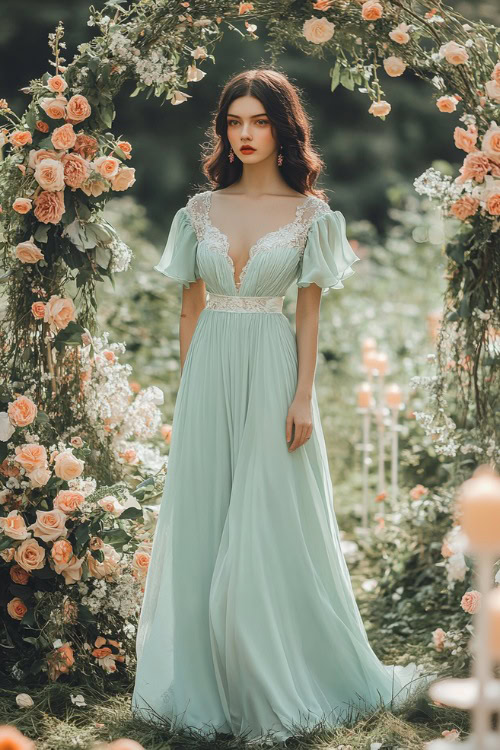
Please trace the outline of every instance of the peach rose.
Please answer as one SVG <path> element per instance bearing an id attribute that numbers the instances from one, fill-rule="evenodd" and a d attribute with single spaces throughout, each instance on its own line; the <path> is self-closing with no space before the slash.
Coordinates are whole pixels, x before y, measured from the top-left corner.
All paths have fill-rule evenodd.
<path id="1" fill-rule="evenodd" d="M 93 157 L 98 150 L 98 142 L 94 137 L 79 133 L 76 138 L 76 142 L 73 148 L 73 152 L 77 153 L 85 159 L 89 159 Z"/>
<path id="2" fill-rule="evenodd" d="M 248 11 L 253 10 L 254 6 L 252 2 L 240 2 L 239 5 L 239 13 L 237 14 L 241 15 Z"/>
<path id="3" fill-rule="evenodd" d="M 64 578 L 65 584 L 69 585 L 81 580 L 82 574 L 82 567 L 84 559 L 79 559 L 74 554 L 66 565 L 62 566 L 55 564 L 55 569 L 58 574 L 62 574 Z"/>
<path id="4" fill-rule="evenodd" d="M 45 314 L 45 303 L 39 301 L 33 303 L 31 307 L 32 314 L 35 319 L 43 319 Z"/>
<path id="5" fill-rule="evenodd" d="M 14 461 L 18 463 L 29 473 L 40 467 L 45 467 L 47 463 L 47 453 L 45 447 L 37 443 L 28 443 L 21 447 L 17 445 Z"/>
<path id="6" fill-rule="evenodd" d="M 66 89 L 68 85 L 62 76 L 56 75 L 48 79 L 47 86 L 52 92 L 57 93 L 61 93 Z"/>
<path id="7" fill-rule="evenodd" d="M 479 206 L 479 201 L 476 199 L 469 196 L 463 196 L 452 204 L 450 208 L 450 213 L 462 221 L 464 221 L 471 216 L 475 214 Z"/>
<path id="8" fill-rule="evenodd" d="M 130 143 L 126 141 L 120 141 L 117 143 L 117 147 L 121 149 L 121 150 L 125 155 L 126 160 L 131 158 L 131 153 L 132 147 Z"/>
<path id="9" fill-rule="evenodd" d="M 383 8 L 381 4 L 376 0 L 368 0 L 362 4 L 361 15 L 362 19 L 368 21 L 373 21 L 377 20 L 381 18 L 383 14 Z"/>
<path id="10" fill-rule="evenodd" d="M 9 573 L 11 578 L 14 583 L 22 585 L 26 585 L 29 580 L 29 575 L 27 571 L 26 571 L 17 564 L 15 564 L 10 568 Z"/>
<path id="11" fill-rule="evenodd" d="M 395 56 L 391 56 L 384 59 L 383 62 L 384 68 L 387 74 L 392 77 L 396 77 L 401 75 L 407 67 L 403 60 L 399 57 Z"/>
<path id="12" fill-rule="evenodd" d="M 482 138 L 482 151 L 488 158 L 496 164 L 500 166 L 500 126 L 493 122 L 492 122 Z"/>
<path id="13" fill-rule="evenodd" d="M 45 486 L 48 482 L 51 476 L 51 471 L 46 467 L 40 467 L 31 472 L 26 475 L 30 479 L 32 487 L 40 487 Z"/>
<path id="14" fill-rule="evenodd" d="M 496 192 L 491 194 L 486 197 L 486 208 L 488 212 L 492 215 L 500 215 L 500 186 Z"/>
<path id="15" fill-rule="evenodd" d="M 64 190 L 64 167 L 58 159 L 43 159 L 35 166 L 35 179 L 43 190 L 48 190 L 53 191 L 60 190 Z"/>
<path id="16" fill-rule="evenodd" d="M 56 295 L 52 295 L 46 305 L 45 310 L 44 321 L 50 324 L 51 330 L 56 331 L 66 328 L 70 321 L 76 321 L 76 309 L 73 302 L 70 298 L 60 297 Z"/>
<path id="17" fill-rule="evenodd" d="M 490 164 L 487 156 L 480 151 L 476 151 L 468 154 L 465 158 L 463 165 L 460 169 L 460 176 L 455 179 L 455 182 L 462 183 L 469 179 L 474 179 L 477 183 L 482 183 L 490 168 Z"/>
<path id="18" fill-rule="evenodd" d="M 115 515 L 119 515 L 123 510 L 122 506 L 117 499 L 113 496 L 109 495 L 102 498 L 96 503 L 107 512 L 113 513 Z"/>
<path id="19" fill-rule="evenodd" d="M 36 539 L 29 538 L 23 541 L 16 549 L 14 557 L 21 567 L 28 571 L 44 568 L 45 562 L 45 549 L 40 545 Z"/>
<path id="20" fill-rule="evenodd" d="M 101 156 L 96 159 L 93 163 L 95 170 L 102 176 L 106 178 L 110 178 L 115 176 L 118 172 L 120 165 L 120 161 L 114 157 L 110 156 Z"/>
<path id="21" fill-rule="evenodd" d="M 32 208 L 32 200 L 24 197 L 20 197 L 15 199 L 14 203 L 12 205 L 13 210 L 20 214 L 25 214 L 29 212 Z"/>
<path id="22" fill-rule="evenodd" d="M 136 550 L 134 553 L 132 563 L 132 569 L 136 577 L 141 578 L 146 577 L 151 557 L 147 552 L 140 550 Z"/>
<path id="23" fill-rule="evenodd" d="M 445 632 L 442 628 L 438 628 L 433 631 L 432 635 L 433 641 L 434 646 L 437 651 L 442 651 L 444 647 L 446 636 Z"/>
<path id="24" fill-rule="evenodd" d="M 72 544 L 66 539 L 59 539 L 52 544 L 51 552 L 51 556 L 53 560 L 57 565 L 62 567 L 68 564 L 73 555 L 73 551 Z"/>
<path id="25" fill-rule="evenodd" d="M 64 191 L 53 192 L 49 191 L 42 191 L 35 199 L 35 203 L 36 207 L 34 213 L 37 219 L 43 223 L 50 223 L 55 224 L 59 223 L 65 211 L 64 198 Z"/>
<path id="26" fill-rule="evenodd" d="M 170 424 L 162 424 L 160 429 L 160 433 L 165 442 L 169 443 L 171 442 L 172 432 L 172 425 Z"/>
<path id="27" fill-rule="evenodd" d="M 23 616 L 27 612 L 27 608 L 23 601 L 19 597 L 15 597 L 8 602 L 7 607 L 7 612 L 13 619 L 22 620 Z"/>
<path id="28" fill-rule="evenodd" d="M 90 116 L 91 112 L 91 107 L 86 97 L 80 94 L 76 94 L 69 99 L 67 106 L 67 118 L 75 123 L 81 122 Z"/>
<path id="29" fill-rule="evenodd" d="M 451 548 L 446 540 L 444 540 L 441 547 L 441 554 L 444 558 L 448 558 L 452 556 L 454 554 L 452 548 Z"/>
<path id="30" fill-rule="evenodd" d="M 0 555 L 4 561 L 9 562 L 14 558 L 15 549 L 14 547 L 10 547 L 5 549 L 0 552 Z"/>
<path id="31" fill-rule="evenodd" d="M 44 258 L 42 251 L 37 247 L 35 243 L 30 240 L 28 240 L 18 244 L 15 249 L 15 256 L 23 263 L 35 263 Z"/>
<path id="32" fill-rule="evenodd" d="M 497 102 L 500 102 L 500 84 L 495 80 L 491 80 L 486 82 L 485 86 L 485 90 L 488 98 L 492 99 Z"/>
<path id="33" fill-rule="evenodd" d="M 47 656 L 48 668 L 48 677 L 53 681 L 57 680 L 61 674 L 69 672 L 69 668 L 74 664 L 74 653 L 68 641 Z"/>
<path id="34" fill-rule="evenodd" d="M 36 521 L 26 528 L 33 531 L 33 535 L 41 539 L 46 542 L 52 542 L 61 537 L 66 537 L 68 530 L 65 525 L 67 518 L 66 514 L 57 508 L 49 511 L 37 510 L 36 513 L 37 517 Z"/>
<path id="35" fill-rule="evenodd" d="M 9 402 L 8 410 L 9 417 L 12 423 L 19 427 L 23 427 L 33 422 L 37 415 L 37 406 L 32 400 L 25 396 L 20 396 L 14 402 Z"/>
<path id="36" fill-rule="evenodd" d="M 55 97 L 49 97 L 43 98 L 40 102 L 40 106 L 50 119 L 61 119 L 65 117 L 66 111 L 67 100 L 63 95 Z"/>
<path id="37" fill-rule="evenodd" d="M 23 540 L 31 536 L 27 530 L 24 519 L 19 513 L 18 510 L 12 510 L 8 515 L 0 518 L 0 528 L 5 536 L 15 540 Z"/>
<path id="38" fill-rule="evenodd" d="M 79 436 L 75 436 L 71 438 L 70 442 L 72 446 L 77 447 L 82 447 L 83 445 L 83 441 L 81 437 Z"/>
<path id="39" fill-rule="evenodd" d="M 54 468 L 55 474 L 62 479 L 67 481 L 75 478 L 81 475 L 85 465 L 84 461 L 77 458 L 69 451 L 63 451 L 56 456 Z"/>
<path id="40" fill-rule="evenodd" d="M 410 491 L 410 495 L 411 499 L 416 500 L 420 499 L 420 497 L 427 494 L 428 492 L 428 488 L 427 488 L 421 484 L 417 484 L 417 485 L 413 487 Z"/>
<path id="41" fill-rule="evenodd" d="M 409 43 L 410 37 L 407 31 L 409 25 L 403 22 L 402 22 L 389 33 L 389 37 L 395 42 L 399 44 L 404 44 Z"/>
<path id="42" fill-rule="evenodd" d="M 79 188 L 84 181 L 88 178 L 90 171 L 90 165 L 84 158 L 77 154 L 71 153 L 63 155 L 62 162 L 64 166 L 64 179 L 67 185 L 74 188 Z"/>
<path id="43" fill-rule="evenodd" d="M 54 150 L 46 149 L 31 149 L 29 153 L 28 162 L 29 167 L 34 170 L 39 162 L 44 159 L 48 158 L 57 160 L 61 158 L 61 154 Z"/>
<path id="44" fill-rule="evenodd" d="M 454 131 L 454 140 L 456 147 L 465 151 L 468 153 L 477 150 L 476 145 L 478 135 L 476 128 L 472 129 L 470 126 L 467 131 L 457 126 Z"/>
<path id="45" fill-rule="evenodd" d="M 5 476 L 19 476 L 20 472 L 19 468 L 10 463 L 7 457 L 0 465 L 0 472 Z M 8 416 L 5 411 L 4 413 L 7 417 L 8 422 L 10 425 L 10 420 L 8 420 Z M 4 437 L 4 441 L 10 439 Z"/>
<path id="46" fill-rule="evenodd" d="M 39 132 L 47 133 L 49 130 L 49 125 L 40 119 L 39 121 L 37 121 L 35 126 L 36 130 L 41 131 Z"/>
<path id="47" fill-rule="evenodd" d="M 113 190 L 118 191 L 122 191 L 127 189 L 135 183 L 135 168 L 121 168 L 117 173 L 111 180 L 111 185 Z"/>
<path id="48" fill-rule="evenodd" d="M 474 614 L 479 611 L 481 599 L 481 595 L 479 591 L 472 590 L 464 594 L 461 600 L 461 606 L 464 611 L 469 614 Z"/>
<path id="49" fill-rule="evenodd" d="M 315 44 L 321 44 L 326 42 L 333 37 L 335 26 L 324 16 L 321 18 L 312 17 L 304 22 L 302 29 L 302 33 L 306 40 Z"/>
<path id="50" fill-rule="evenodd" d="M 440 56 L 445 58 L 450 63 L 454 65 L 463 64 L 470 58 L 465 47 L 453 41 L 450 41 L 440 47 L 439 52 Z"/>
<path id="51" fill-rule="evenodd" d="M 119 451 L 119 456 L 124 459 L 125 462 L 130 464 L 137 463 L 138 459 L 137 453 L 134 448 L 129 448 L 125 450 L 120 452 Z"/>
<path id="52" fill-rule="evenodd" d="M 75 512 L 85 500 L 85 496 L 81 492 L 70 490 L 60 490 L 54 499 L 53 504 L 54 508 L 57 508 L 67 514 Z"/>
<path id="53" fill-rule="evenodd" d="M 59 150 L 66 150 L 73 147 L 76 141 L 76 134 L 71 123 L 65 123 L 65 124 L 55 129 L 52 134 L 51 140 L 55 148 Z"/>
<path id="54" fill-rule="evenodd" d="M 440 112 L 446 113 L 450 113 L 456 111 L 457 99 L 454 97 L 446 96 L 442 96 L 437 99 L 436 104 Z"/>
<path id="55" fill-rule="evenodd" d="M 30 131 L 13 131 L 10 135 L 9 140 L 13 147 L 23 147 L 28 144 L 32 144 L 32 137 Z"/>
<path id="56" fill-rule="evenodd" d="M 391 105 L 386 101 L 382 100 L 378 102 L 372 102 L 372 103 L 368 111 L 372 114 L 377 117 L 383 117 L 388 114 L 391 110 Z"/>
<path id="57" fill-rule="evenodd" d="M 110 190 L 110 185 L 102 180 L 88 180 L 79 187 L 86 195 L 90 196 L 97 197 L 103 193 Z"/>

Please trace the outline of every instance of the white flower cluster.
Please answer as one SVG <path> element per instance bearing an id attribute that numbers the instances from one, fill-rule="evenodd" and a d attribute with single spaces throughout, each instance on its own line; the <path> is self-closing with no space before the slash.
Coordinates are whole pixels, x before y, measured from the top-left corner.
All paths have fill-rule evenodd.
<path id="1" fill-rule="evenodd" d="M 176 64 L 171 62 L 171 58 L 160 45 L 154 47 L 148 52 L 141 50 L 133 44 L 132 38 L 128 38 L 119 27 L 110 29 L 107 53 L 122 64 L 122 71 L 128 67 L 134 70 L 138 79 L 147 86 L 176 81 Z"/>
<path id="2" fill-rule="evenodd" d="M 79 590 L 82 595 L 81 603 L 89 608 L 93 614 L 104 613 L 108 619 L 112 613 L 124 621 L 130 618 L 137 618 L 140 612 L 142 596 L 137 580 L 129 573 L 123 573 L 116 582 L 109 583 L 102 579 L 93 579 L 92 590 L 89 594 L 89 586 L 81 582 L 78 583 Z M 125 624 L 121 627 L 125 629 Z"/>
<path id="3" fill-rule="evenodd" d="M 150 386 L 140 392 L 128 407 L 124 415 L 123 423 L 123 427 L 120 431 L 120 437 L 125 438 L 134 436 L 139 440 L 144 440 L 153 437 L 158 431 L 161 425 L 162 419 L 161 413 L 155 406 L 162 404 L 164 399 L 162 391 L 157 386 Z"/>
<path id="4" fill-rule="evenodd" d="M 112 242 L 107 247 L 111 254 L 111 264 L 109 269 L 112 273 L 116 273 L 128 270 L 133 256 L 131 248 L 118 237 L 114 237 Z"/>
<path id="5" fill-rule="evenodd" d="M 442 209 L 447 210 L 450 204 L 454 202 L 463 192 L 465 188 L 464 184 L 453 182 L 451 175 L 445 175 L 431 167 L 414 180 L 413 185 L 417 193 L 428 196 L 432 200 L 436 200 L 440 202 Z"/>

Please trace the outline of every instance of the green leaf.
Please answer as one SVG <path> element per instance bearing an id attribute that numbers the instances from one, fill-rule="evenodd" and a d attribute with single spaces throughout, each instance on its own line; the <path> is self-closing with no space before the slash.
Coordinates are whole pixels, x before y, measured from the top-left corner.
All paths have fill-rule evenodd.
<path id="1" fill-rule="evenodd" d="M 337 60 L 334 67 L 330 70 L 331 80 L 331 91 L 333 92 L 340 82 L 340 73 L 341 69 L 340 62 Z"/>
<path id="2" fill-rule="evenodd" d="M 133 506 L 130 506 L 121 513 L 119 517 L 120 520 L 125 519 L 132 519 L 142 517 L 143 513 L 142 508 L 137 508 Z"/>
<path id="3" fill-rule="evenodd" d="M 46 243 L 48 239 L 49 226 L 46 224 L 40 223 L 37 228 L 34 234 L 34 239 L 39 242 Z"/>
<path id="4" fill-rule="evenodd" d="M 346 89 L 353 90 L 354 88 L 354 82 L 352 74 L 350 70 L 346 68 L 342 70 L 340 78 L 340 82 Z"/>

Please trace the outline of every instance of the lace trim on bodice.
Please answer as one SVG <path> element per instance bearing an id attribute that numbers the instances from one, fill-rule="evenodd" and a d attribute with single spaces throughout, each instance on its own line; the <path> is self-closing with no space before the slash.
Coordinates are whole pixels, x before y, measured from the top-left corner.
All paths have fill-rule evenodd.
<path id="1" fill-rule="evenodd" d="M 278 313 L 282 312 L 284 296 L 277 296 L 273 297 L 263 296 L 252 296 L 254 297 L 235 295 L 221 295 L 208 292 L 206 306 L 207 309 L 221 310 L 227 312 L 255 312 Z"/>
<path id="2" fill-rule="evenodd" d="M 233 260 L 229 254 L 230 250 L 228 236 L 218 228 L 212 224 L 209 216 L 211 203 L 212 191 L 207 190 L 192 196 L 188 201 L 186 205 L 191 221 L 199 242 L 206 239 L 211 250 L 221 254 L 226 260 L 230 268 L 235 288 L 239 290 L 252 260 L 257 254 L 265 250 L 272 250 L 275 246 L 288 245 L 297 249 L 302 256 L 304 251 L 310 226 L 318 218 L 331 210 L 327 203 L 315 196 L 307 196 L 303 202 L 297 206 L 294 219 L 290 222 L 261 236 L 252 246 L 249 251 L 247 260 L 240 273 L 239 282 L 236 282 L 234 274 L 235 270 Z"/>

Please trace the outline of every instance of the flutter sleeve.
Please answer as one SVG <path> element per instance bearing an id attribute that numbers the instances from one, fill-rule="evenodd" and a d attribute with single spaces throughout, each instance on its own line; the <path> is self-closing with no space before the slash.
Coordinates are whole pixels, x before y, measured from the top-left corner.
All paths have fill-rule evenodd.
<path id="1" fill-rule="evenodd" d="M 196 253 L 198 240 L 186 207 L 182 207 L 174 215 L 164 250 L 159 262 L 154 269 L 182 284 L 187 288 L 191 282 L 196 281 L 199 277 L 196 261 Z"/>
<path id="2" fill-rule="evenodd" d="M 344 287 L 342 282 L 354 274 L 352 265 L 361 258 L 356 255 L 348 241 L 346 234 L 346 223 L 343 214 L 339 211 L 328 210 L 313 221 L 309 229 L 305 247 L 299 267 L 297 282 L 297 287 L 308 287 L 312 282 L 322 288 L 322 295 L 328 293 L 330 289 L 340 289 Z"/>

